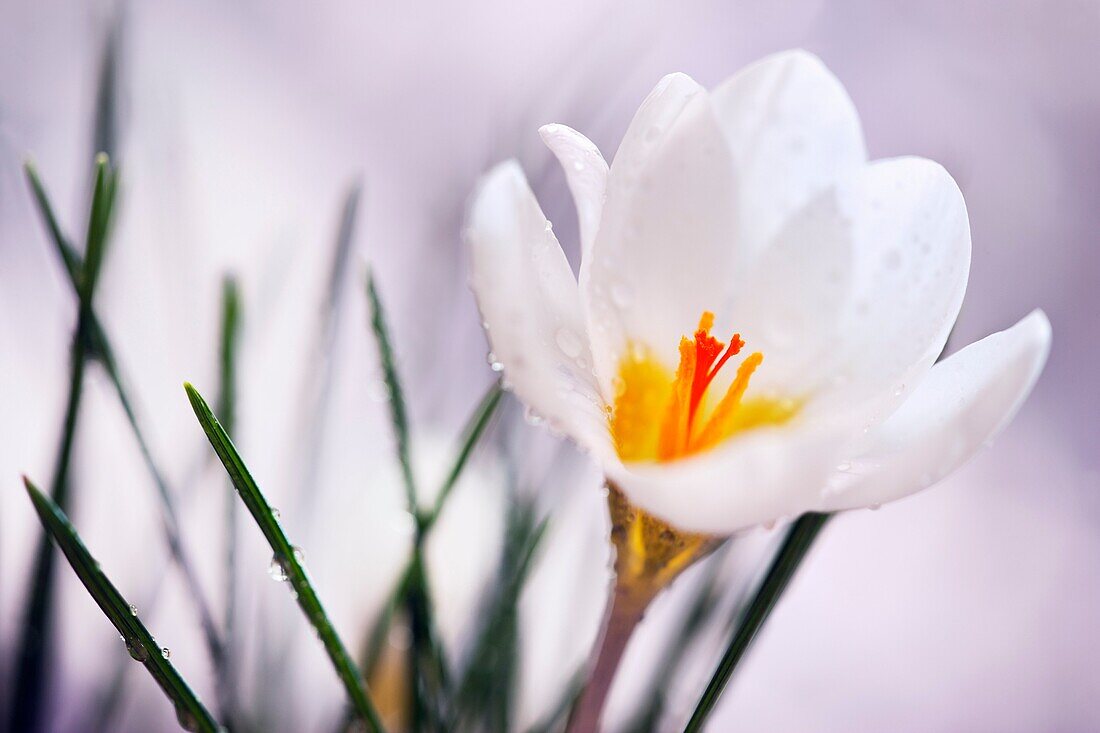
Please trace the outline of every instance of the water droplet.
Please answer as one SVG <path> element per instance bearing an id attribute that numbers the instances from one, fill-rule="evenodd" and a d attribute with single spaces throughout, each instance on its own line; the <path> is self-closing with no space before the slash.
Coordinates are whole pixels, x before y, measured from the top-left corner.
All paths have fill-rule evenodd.
<path id="1" fill-rule="evenodd" d="M 529 407 L 525 408 L 524 417 L 525 421 L 530 425 L 535 426 L 541 425 L 544 421 L 543 417 L 539 415 Z"/>
<path id="2" fill-rule="evenodd" d="M 851 471 L 852 465 L 849 461 L 845 461 L 840 463 L 836 466 L 836 470 L 840 472 L 846 472 Z"/>
<path id="3" fill-rule="evenodd" d="M 295 560 L 300 564 L 304 562 L 304 553 L 299 546 L 292 546 L 292 553 Z"/>
<path id="4" fill-rule="evenodd" d="M 495 372 L 499 372 L 503 370 L 504 366 L 502 362 L 498 360 L 498 359 L 494 352 L 489 352 L 486 358 L 491 370 Z"/>
<path id="5" fill-rule="evenodd" d="M 559 328 L 555 335 L 555 339 L 558 346 L 565 355 L 570 358 L 575 358 L 580 355 L 583 345 L 579 337 L 572 330 L 565 328 Z"/>
<path id="6" fill-rule="evenodd" d="M 271 578 L 277 582 L 284 582 L 289 578 L 283 560 L 276 555 L 272 559 L 268 569 L 268 573 Z"/>
<path id="7" fill-rule="evenodd" d="M 895 389 L 894 394 L 895 397 L 900 397 L 904 392 L 907 387 L 903 384 Z"/>
<path id="8" fill-rule="evenodd" d="M 390 398 L 390 394 L 387 384 L 382 380 L 375 380 L 370 383 L 368 390 L 368 396 L 373 402 L 382 403 L 388 402 Z"/>
<path id="9" fill-rule="evenodd" d="M 132 617 L 133 616 L 137 616 L 138 614 L 138 610 L 136 606 L 130 603 L 129 607 L 129 611 Z"/>
<path id="10" fill-rule="evenodd" d="M 585 168 L 585 163 L 581 160 L 577 159 L 572 162 L 573 169 L 577 172 L 583 172 Z"/>
<path id="11" fill-rule="evenodd" d="M 612 285 L 610 290 L 611 298 L 616 307 L 621 308 L 626 308 L 633 302 L 633 292 L 628 284 L 621 282 L 617 282 Z"/>
<path id="12" fill-rule="evenodd" d="M 545 231 L 547 232 L 551 232 L 553 228 L 552 221 L 551 223 L 548 219 L 545 224 Z"/>
<path id="13" fill-rule="evenodd" d="M 145 662 L 148 658 L 148 652 L 144 645 L 137 639 L 126 641 L 127 650 L 133 660 L 140 662 Z"/>
<path id="14" fill-rule="evenodd" d="M 195 731 L 199 730 L 199 723 L 193 714 L 182 706 L 178 706 L 176 710 L 177 721 L 181 728 L 187 731 Z"/>
<path id="15" fill-rule="evenodd" d="M 165 647 L 160 650 L 161 652 L 161 656 L 165 659 L 169 659 L 171 655 L 170 648 Z"/>

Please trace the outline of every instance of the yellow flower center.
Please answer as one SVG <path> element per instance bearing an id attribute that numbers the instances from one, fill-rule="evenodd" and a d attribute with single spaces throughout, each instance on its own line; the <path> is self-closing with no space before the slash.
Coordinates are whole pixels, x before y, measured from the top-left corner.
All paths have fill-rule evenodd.
<path id="1" fill-rule="evenodd" d="M 741 362 L 724 396 L 712 408 L 708 403 L 708 388 L 721 369 L 745 344 L 737 333 L 733 335 L 728 346 L 710 335 L 715 315 L 709 311 L 703 313 L 693 338 L 682 337 L 679 345 L 680 363 L 674 375 L 644 347 L 633 345 L 620 363 L 615 385 L 615 400 L 610 412 L 610 428 L 621 460 L 668 462 L 710 449 L 737 433 L 761 426 L 783 424 L 792 418 L 799 408 L 796 401 L 765 396 L 743 399 L 751 377 L 764 358 L 760 352 L 753 352 Z"/>

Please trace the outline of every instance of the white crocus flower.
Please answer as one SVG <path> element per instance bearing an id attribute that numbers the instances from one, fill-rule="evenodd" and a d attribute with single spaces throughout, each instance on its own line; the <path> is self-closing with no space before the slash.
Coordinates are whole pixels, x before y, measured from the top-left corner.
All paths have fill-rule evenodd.
<path id="1" fill-rule="evenodd" d="M 967 283 L 971 246 L 966 207 L 956 183 L 938 163 L 911 157 L 868 162 L 857 112 L 840 83 L 816 57 L 797 50 L 768 57 L 708 92 L 682 73 L 664 77 L 636 113 L 610 169 L 592 142 L 561 124 L 542 127 L 541 136 L 563 165 L 579 216 L 582 250 L 579 278 L 574 275 L 517 162 L 503 162 L 485 177 L 472 202 L 467 232 L 472 254 L 472 283 L 495 356 L 517 397 L 589 452 L 630 503 L 686 531 L 722 535 L 794 514 L 880 505 L 926 487 L 953 471 L 1005 425 L 1029 392 L 1047 357 L 1050 325 L 1041 311 L 936 363 L 959 312 Z"/>

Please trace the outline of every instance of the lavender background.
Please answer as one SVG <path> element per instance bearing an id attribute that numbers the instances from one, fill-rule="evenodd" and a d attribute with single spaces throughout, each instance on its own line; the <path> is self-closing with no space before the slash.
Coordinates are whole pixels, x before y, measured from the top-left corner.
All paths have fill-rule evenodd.
<path id="1" fill-rule="evenodd" d="M 973 269 L 953 347 L 1008 326 L 1036 305 L 1047 310 L 1056 332 L 1049 365 L 1030 402 L 998 444 L 944 484 L 908 501 L 835 520 L 760 639 L 713 719 L 712 730 L 1073 731 L 1099 729 L 1100 507 L 1097 441 L 1100 291 L 1100 5 L 1090 1 L 850 2 L 514 3 L 403 4 L 170 1 L 128 4 L 1 0 L 0 5 L 0 495 L 0 653 L 9 667 L 37 524 L 18 484 L 21 471 L 47 483 L 60 420 L 74 304 L 32 207 L 19 166 L 32 153 L 71 231 L 78 232 L 88 186 L 95 79 L 106 28 L 121 20 L 120 160 L 125 177 L 120 216 L 98 303 L 154 435 L 154 451 L 181 484 L 205 449 L 179 385 L 186 378 L 214 390 L 217 290 L 227 268 L 241 276 L 246 312 L 240 440 L 249 462 L 279 505 L 316 513 L 341 502 L 346 527 L 302 520 L 297 527 L 319 585 L 349 636 L 366 625 L 397 567 L 403 535 L 377 506 L 400 513 L 389 443 L 359 285 L 362 261 L 374 265 L 396 332 L 413 414 L 426 447 L 445 443 L 490 378 L 459 239 L 464 201 L 478 175 L 502 157 L 519 156 L 575 262 L 575 225 L 562 178 L 535 133 L 543 122 L 564 122 L 587 133 L 610 158 L 637 103 L 662 74 L 679 69 L 710 86 L 765 53 L 798 46 L 819 54 L 845 84 L 860 111 L 872 157 L 917 153 L 944 163 L 966 195 L 974 240 Z M 106 380 L 93 373 L 77 452 L 74 521 L 123 591 L 139 597 L 165 566 L 152 494 Z M 525 676 L 521 720 L 536 718 L 564 658 L 581 659 L 595 629 L 603 580 L 597 477 L 578 463 L 549 483 L 568 486 L 559 557 L 524 610 L 532 620 L 570 597 L 572 616 L 544 621 Z M 279 395 L 299 389 L 343 191 L 356 178 L 364 183 L 363 213 L 335 373 L 335 394 L 317 496 L 295 494 L 293 404 Z M 123 649 L 66 567 L 61 567 L 62 641 L 52 673 L 53 726 L 75 731 Z M 182 669 L 209 699 L 209 677 L 178 580 L 170 575 L 152 622 Z M 308 730 L 340 695 L 323 657 L 303 638 L 293 722 Z M 171 728 L 171 714 L 149 680 L 134 671 L 122 729 Z M 187 536 L 202 539 L 220 506 L 219 474 L 207 466 L 186 501 Z M 610 714 L 621 715 L 659 640 L 664 609 L 657 609 L 631 654 Z M 263 576 L 264 548 L 248 526 L 242 529 L 248 575 Z M 706 671 L 676 680 L 675 705 L 689 710 Z M 250 603 L 283 607 L 285 590 L 260 577 Z M 493 553 L 470 548 L 455 577 L 479 578 L 478 559 Z M 465 522 L 488 521 L 493 497 L 474 496 Z M 204 554 L 204 571 L 217 578 L 219 554 Z M 374 528 L 379 546 L 362 547 L 363 527 Z M 761 529 L 747 541 L 763 546 L 771 537 Z M 470 542 L 459 527 L 454 547 Z"/>

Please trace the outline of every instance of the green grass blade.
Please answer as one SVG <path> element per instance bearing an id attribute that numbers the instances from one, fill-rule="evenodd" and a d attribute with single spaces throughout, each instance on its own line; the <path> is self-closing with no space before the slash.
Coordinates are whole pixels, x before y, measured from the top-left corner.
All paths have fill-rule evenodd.
<path id="1" fill-rule="evenodd" d="M 69 473 L 79 411 L 82 400 L 85 366 L 90 355 L 92 311 L 92 300 L 105 249 L 105 241 L 114 201 L 114 175 L 105 156 L 98 156 L 96 163 L 96 184 L 92 198 L 88 239 L 89 253 L 95 256 L 92 266 L 86 256 L 80 270 L 78 319 L 71 346 L 68 397 L 50 491 L 51 498 L 63 510 L 67 507 L 70 484 Z M 39 727 L 44 697 L 46 656 L 49 652 L 48 641 L 52 633 L 54 554 L 47 538 L 43 536 L 36 549 L 29 590 L 22 617 L 22 632 L 14 662 L 15 688 L 9 726 L 11 730 L 34 731 Z M 48 226 L 67 267 L 79 261 L 65 257 L 66 243 L 43 191 Z"/>
<path id="2" fill-rule="evenodd" d="M 213 733 L 218 730 L 218 725 L 168 659 L 135 612 L 100 569 L 98 562 L 92 557 L 62 510 L 49 498 L 36 488 L 30 480 L 24 478 L 26 489 L 43 525 L 63 553 L 93 599 L 122 636 L 132 657 L 143 664 L 174 706 L 181 726 L 186 730 Z"/>
<path id="3" fill-rule="evenodd" d="M 171 557 L 180 569 L 191 597 L 196 606 L 208 651 L 216 671 L 222 669 L 226 661 L 226 651 L 209 603 L 181 538 L 175 500 L 164 473 L 154 459 L 121 374 L 111 342 L 102 328 L 93 306 L 89 303 L 81 311 L 81 323 L 86 336 L 80 340 L 79 347 L 86 357 L 96 357 L 103 366 L 116 392 L 147 469 L 152 479 L 162 505 L 166 539 Z M 69 280 L 78 299 L 82 298 L 84 260 L 71 246 L 61 230 L 48 197 L 33 164 L 27 163 L 26 169 L 27 176 L 41 213 L 50 231 L 52 240 L 69 274 Z M 100 207 L 113 205 L 117 176 L 104 169 L 101 155 L 96 166 L 96 198 Z M 65 506 L 64 483 L 58 504 Z M 226 688 L 226 681 L 219 678 L 218 691 Z M 100 225 L 104 236 L 108 233 L 101 221 Z M 104 213 L 92 216 L 104 219 Z M 89 245 L 92 238 L 89 226 Z M 96 245 L 101 251 L 104 245 Z"/>
<path id="4" fill-rule="evenodd" d="M 264 535 L 274 553 L 273 562 L 285 576 L 297 598 L 297 603 L 320 638 L 358 716 L 372 730 L 378 732 L 383 730 L 380 719 L 368 695 L 364 681 L 327 615 L 303 568 L 299 552 L 290 542 L 273 512 L 232 442 L 203 398 L 190 384 L 185 384 L 186 393 L 200 424 L 231 479 L 241 499 Z"/>
<path id="5" fill-rule="evenodd" d="M 685 729 L 685 733 L 693 733 L 701 730 L 749 646 L 769 616 L 823 527 L 832 514 L 808 513 L 798 519 L 789 531 L 773 560 L 765 577 L 750 603 L 713 675 L 699 701 Z"/>
<path id="6" fill-rule="evenodd" d="M 458 730 L 472 729 L 507 730 L 511 723 L 511 709 L 518 663 L 518 610 L 519 600 L 537 550 L 545 534 L 547 520 L 537 521 L 534 507 L 526 504 L 514 504 L 509 512 L 505 542 L 503 546 L 496 593 L 482 614 L 484 620 L 456 695 L 456 720 L 452 728 Z"/>
<path id="7" fill-rule="evenodd" d="M 463 433 L 459 451 L 445 480 L 437 495 L 432 509 L 425 523 L 429 528 L 438 518 L 446 502 L 463 471 L 473 451 L 489 424 L 503 396 L 503 390 L 499 382 L 495 382 L 490 387 L 471 416 Z"/>
<path id="8" fill-rule="evenodd" d="M 384 379 L 388 392 L 391 418 L 398 457 L 402 472 L 410 512 L 417 517 L 421 516 L 418 503 L 416 487 L 410 454 L 409 427 L 404 394 L 397 371 L 390 337 L 384 311 L 372 273 L 367 271 L 366 285 L 371 317 L 371 325 L 376 341 Z"/>
<path id="9" fill-rule="evenodd" d="M 74 248 L 62 231 L 57 218 L 33 161 L 28 160 L 24 164 L 24 172 L 32 191 L 37 208 L 50 234 L 50 238 L 74 285 L 79 282 L 80 273 L 83 268 L 83 260 L 81 256 Z"/>
<path id="10" fill-rule="evenodd" d="M 234 647 L 237 622 L 238 552 L 238 502 L 233 490 L 226 490 L 224 513 L 225 551 L 225 601 L 222 628 L 224 651 L 219 660 L 218 677 L 218 701 L 221 714 L 229 723 L 236 720 L 236 673 L 234 667 Z M 239 290 L 235 279 L 228 275 L 223 281 L 221 304 L 221 323 L 219 345 L 219 385 L 217 414 L 221 423 L 227 432 L 234 430 L 236 418 L 236 362 L 241 313 Z"/>

